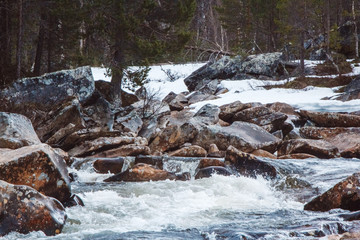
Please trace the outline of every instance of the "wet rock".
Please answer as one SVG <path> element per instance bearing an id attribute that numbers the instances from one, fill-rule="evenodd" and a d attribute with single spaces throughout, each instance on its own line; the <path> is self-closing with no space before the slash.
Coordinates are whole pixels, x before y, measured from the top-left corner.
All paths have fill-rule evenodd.
<path id="1" fill-rule="evenodd" d="M 3 236 L 13 231 L 19 232 L 23 234 L 26 234 L 33 231 L 41 231 L 48 235 L 53 235 L 61 233 L 67 217 L 64 208 L 60 202 L 53 198 L 45 196 L 29 186 L 19 185 L 13 185 L 0 180 L 0 236 Z"/>
<path id="2" fill-rule="evenodd" d="M 257 149 L 262 149 L 266 150 L 270 152 L 275 152 L 277 147 L 281 140 L 277 138 L 260 127 L 256 125 L 250 123 L 242 122 L 235 122 L 228 127 L 215 126 L 203 126 L 200 130 L 193 142 L 193 144 L 201 146 L 205 148 L 213 143 L 217 145 L 220 150 L 226 150 L 230 144 L 231 145 L 245 152 L 251 152 Z"/>
<path id="3" fill-rule="evenodd" d="M 360 116 L 349 114 L 323 112 L 319 112 L 307 111 L 301 110 L 300 113 L 301 116 L 313 122 L 319 127 L 360 127 Z"/>
<path id="4" fill-rule="evenodd" d="M 206 150 L 203 148 L 199 146 L 195 145 L 191 145 L 191 146 L 181 148 L 175 151 L 168 154 L 170 156 L 188 157 L 205 157 L 207 154 Z"/>
<path id="5" fill-rule="evenodd" d="M 220 108 L 215 105 L 210 104 L 206 104 L 201 108 L 199 110 L 194 116 L 195 119 L 200 121 L 202 124 L 206 124 L 211 125 L 215 124 L 219 122 L 219 118 Z"/>
<path id="6" fill-rule="evenodd" d="M 75 157 L 82 157 L 91 156 L 100 152 L 106 151 L 106 150 L 120 147 L 120 146 L 132 144 L 139 145 L 147 145 L 147 140 L 143 138 L 139 137 L 132 137 L 123 136 L 119 137 L 101 137 L 91 141 L 86 141 L 72 149 L 68 151 L 69 155 Z"/>
<path id="7" fill-rule="evenodd" d="M 339 208 L 352 211 L 356 211 L 360 210 L 360 193 L 359 189 L 360 183 L 359 176 L 360 178 L 360 173 L 356 173 L 351 176 L 335 185 L 335 186 L 327 191 L 321 195 L 315 198 L 308 203 L 304 206 L 304 210 L 317 211 L 328 211 L 332 209 Z"/>
<path id="8" fill-rule="evenodd" d="M 226 152 L 225 162 L 227 161 L 242 175 L 251 177 L 256 178 L 257 175 L 261 175 L 267 178 L 274 178 L 277 176 L 277 172 L 274 166 L 265 161 L 258 159 L 254 155 L 242 152 L 232 146 L 229 146 Z"/>
<path id="9" fill-rule="evenodd" d="M 283 155 L 278 157 L 278 159 L 303 159 L 314 158 L 318 158 L 315 156 L 310 154 L 300 153 L 294 153 L 296 154 Z"/>
<path id="10" fill-rule="evenodd" d="M 222 161 L 218 159 L 204 158 L 205 159 L 201 159 L 198 166 L 198 169 L 202 169 L 204 168 L 217 166 L 220 167 L 225 167 L 225 165 L 224 161 Z"/>
<path id="11" fill-rule="evenodd" d="M 348 158 L 360 158 L 360 144 L 357 143 L 356 145 L 346 149 L 341 152 L 341 157 Z"/>
<path id="12" fill-rule="evenodd" d="M 277 159 L 277 157 L 273 154 L 267 151 L 260 149 L 258 149 L 250 153 L 253 155 L 259 157 L 261 157 L 273 159 Z"/>
<path id="13" fill-rule="evenodd" d="M 195 176 L 195 180 L 196 179 L 208 178 L 215 174 L 219 175 L 228 176 L 232 175 L 232 174 L 229 170 L 224 167 L 216 166 L 209 166 L 211 167 L 202 168 L 198 170 Z"/>
<path id="14" fill-rule="evenodd" d="M 134 164 L 142 163 L 155 166 L 155 167 L 159 169 L 163 169 L 163 164 L 165 157 L 161 156 L 145 155 L 140 155 L 136 156 Z"/>
<path id="15" fill-rule="evenodd" d="M 191 180 L 191 174 L 188 172 L 184 172 L 186 173 L 179 173 L 175 174 L 176 176 L 176 180 L 181 181 L 186 181 Z"/>
<path id="16" fill-rule="evenodd" d="M 70 180 L 69 177 L 66 164 L 63 158 L 55 152 L 52 148 L 45 144 L 35 145 L 23 147 L 15 150 L 0 151 L 0 179 L 13 184 L 23 185 L 27 185 L 48 196 L 54 197 L 64 203 L 70 198 L 71 194 Z"/>
<path id="17" fill-rule="evenodd" d="M 175 149 L 187 142 L 191 142 L 197 134 L 197 130 L 193 124 L 189 123 L 185 123 L 180 126 L 174 125 L 176 126 L 169 126 L 164 129 L 151 143 L 149 146 L 152 152 L 158 151 L 163 152 L 170 150 Z"/>
<path id="18" fill-rule="evenodd" d="M 97 154 L 93 155 L 91 156 L 95 158 L 97 157 L 106 158 L 112 158 L 122 156 L 132 156 L 145 155 L 149 155 L 151 151 L 149 147 L 148 146 L 132 144 L 127 145 L 121 146 L 120 147 L 104 151 L 96 153 Z"/>
<path id="19" fill-rule="evenodd" d="M 145 164 L 140 163 L 138 164 L 137 164 L 132 168 L 124 172 L 120 173 L 117 174 L 111 177 L 104 180 L 106 182 L 124 181 L 125 182 L 134 182 L 155 181 L 160 181 L 169 179 L 170 180 L 176 180 L 177 178 L 175 174 L 163 170 L 157 169 L 152 166 Z"/>
<path id="20" fill-rule="evenodd" d="M 360 211 L 356 211 L 356 212 L 347 213 L 343 214 L 340 214 L 339 217 L 341 217 L 346 221 L 353 221 L 360 220 Z M 360 238 L 360 235 L 359 236 Z"/>
<path id="21" fill-rule="evenodd" d="M 31 122 L 28 118 L 24 116 L 19 114 L 0 112 L 0 148 L 7 148 L 14 149 L 22 147 L 31 145 L 40 144 L 40 140 L 36 134 Z"/>
<path id="22" fill-rule="evenodd" d="M 326 158 L 324 159 L 334 158 L 340 156 L 338 148 L 337 148 L 333 145 L 325 141 L 321 140 L 299 139 L 291 139 L 293 140 L 288 140 L 283 142 L 280 146 L 278 150 L 278 156 L 288 155 L 298 153 L 304 153 L 308 154 L 313 155 L 319 158 Z"/>
<path id="23" fill-rule="evenodd" d="M 70 207 L 81 206 L 85 206 L 83 200 L 77 195 L 75 194 L 74 193 L 66 203 L 64 203 L 64 207 L 68 208 Z"/>
<path id="24" fill-rule="evenodd" d="M 115 174 L 121 172 L 124 164 L 124 158 L 120 157 L 116 158 L 103 158 L 95 160 L 95 161 L 93 164 L 93 166 L 96 172 L 101 173 L 113 173 Z"/>

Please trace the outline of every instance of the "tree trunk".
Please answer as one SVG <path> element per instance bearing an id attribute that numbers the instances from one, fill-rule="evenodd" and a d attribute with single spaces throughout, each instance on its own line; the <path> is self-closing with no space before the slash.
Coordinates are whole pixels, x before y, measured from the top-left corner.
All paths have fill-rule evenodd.
<path id="1" fill-rule="evenodd" d="M 329 55 L 330 53 L 330 0 L 324 0 L 326 1 L 325 6 L 326 4 L 326 31 L 327 35 L 326 42 L 326 50 Z"/>
<path id="2" fill-rule="evenodd" d="M 52 72 L 52 65 L 51 60 L 52 62 L 53 40 L 53 32 L 54 20 L 52 16 L 49 16 L 48 21 L 47 41 L 47 72 Z"/>
<path id="3" fill-rule="evenodd" d="M 352 3 L 352 14 L 354 26 L 355 45 L 355 53 L 357 60 L 359 57 L 359 45 L 358 30 L 356 20 L 355 4 L 355 0 L 353 0 Z"/>
<path id="4" fill-rule="evenodd" d="M 34 67 L 34 75 L 38 76 L 40 75 L 41 67 L 41 61 L 43 52 L 43 48 L 45 37 L 45 32 L 46 14 L 43 12 L 41 14 L 40 24 L 39 27 L 38 40 L 37 44 L 35 60 Z M 41 10 L 43 11 L 45 10 Z"/>
<path id="5" fill-rule="evenodd" d="M 17 44 L 16 63 L 16 75 L 17 79 L 20 79 L 21 77 L 21 59 L 22 55 L 23 39 L 23 0 L 18 0 L 18 35 Z"/>

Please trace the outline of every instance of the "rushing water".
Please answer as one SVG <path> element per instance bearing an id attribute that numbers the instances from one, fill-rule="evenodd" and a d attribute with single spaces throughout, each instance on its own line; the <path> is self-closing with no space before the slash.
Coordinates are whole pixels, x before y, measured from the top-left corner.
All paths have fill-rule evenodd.
<path id="1" fill-rule="evenodd" d="M 86 207 L 75 207 L 67 209 L 68 219 L 62 233 L 55 237 L 46 237 L 42 232 L 37 232 L 26 235 L 15 233 L 8 235 L 4 239 L 140 239 L 316 239 L 325 234 L 343 232 L 355 226 L 356 222 L 343 222 L 338 215 L 346 211 L 336 210 L 324 213 L 309 212 L 303 210 L 304 203 L 316 195 L 326 190 L 342 179 L 360 169 L 360 159 L 340 159 L 326 160 L 315 159 L 299 160 L 273 160 L 280 171 L 281 177 L 276 180 L 270 181 L 260 178 L 255 179 L 243 177 L 215 175 L 211 178 L 186 181 L 171 181 L 132 183 L 105 183 L 101 181 L 110 175 L 96 174 L 90 170 L 89 165 L 85 165 L 79 170 L 71 170 L 78 174 L 79 180 L 73 184 L 73 189 L 84 201 Z M 181 162 L 171 161 L 164 164 L 167 169 L 171 170 L 195 172 L 196 162 Z"/>

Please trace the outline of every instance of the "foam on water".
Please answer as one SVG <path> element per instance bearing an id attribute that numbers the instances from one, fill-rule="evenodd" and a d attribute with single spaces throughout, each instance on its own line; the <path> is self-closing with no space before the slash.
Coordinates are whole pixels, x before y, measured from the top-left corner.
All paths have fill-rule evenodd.
<path id="1" fill-rule="evenodd" d="M 270 212 L 282 209 L 302 209 L 302 204 L 287 199 L 280 193 L 271 188 L 265 179 L 252 179 L 244 177 L 228 177 L 215 175 L 212 178 L 182 182 L 178 181 L 169 181 L 138 183 L 112 183 L 111 190 L 96 190 L 80 194 L 85 203 L 85 207 L 75 207 L 67 210 L 69 218 L 62 235 L 68 236 L 94 233 L 102 231 L 122 232 L 137 231 L 159 231 L 169 228 L 183 229 L 190 228 L 199 228 L 213 224 L 226 224 L 231 223 L 235 220 L 234 216 L 238 214 L 250 214 L 260 212 Z"/>

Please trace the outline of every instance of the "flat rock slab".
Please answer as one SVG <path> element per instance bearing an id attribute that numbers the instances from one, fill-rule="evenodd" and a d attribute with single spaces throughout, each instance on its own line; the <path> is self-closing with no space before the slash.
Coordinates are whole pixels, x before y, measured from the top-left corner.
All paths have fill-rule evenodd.
<path id="1" fill-rule="evenodd" d="M 53 198 L 45 196 L 29 186 L 19 185 L 13 185 L 0 180 L 0 237 L 14 231 L 26 234 L 33 231 L 41 231 L 48 235 L 53 235 L 58 234 L 61 232 L 67 217 L 64 208 L 60 202 Z"/>
<path id="2" fill-rule="evenodd" d="M 12 113 L 0 112 L 0 148 L 5 148 L 16 149 L 22 147 L 41 143 L 34 129 L 30 120 L 26 117 L 22 115 Z"/>
<path id="3" fill-rule="evenodd" d="M 360 127 L 360 116 L 349 114 L 336 113 L 326 112 L 319 112 L 307 111 L 301 110 L 300 113 L 301 116 L 313 122 L 319 127 Z"/>
<path id="4" fill-rule="evenodd" d="M 262 128 L 254 124 L 243 122 L 234 122 L 233 124 L 227 127 L 223 127 L 215 125 L 213 126 L 203 126 L 200 130 L 193 142 L 193 144 L 201 146 L 206 149 L 212 144 L 216 144 L 220 150 L 226 150 L 230 144 L 231 145 L 242 151 L 247 152 L 251 152 L 257 149 L 262 149 L 266 150 L 270 152 L 275 152 L 277 147 L 281 141 L 280 139 L 272 135 Z"/>
<path id="5" fill-rule="evenodd" d="M 45 195 L 53 197 L 64 203 L 71 197 L 71 191 L 70 182 L 66 165 L 64 159 L 59 155 L 49 146 L 45 144 L 35 145 L 23 147 L 15 150 L 0 151 L 0 179 L 13 184 L 26 185 L 31 187 Z"/>

